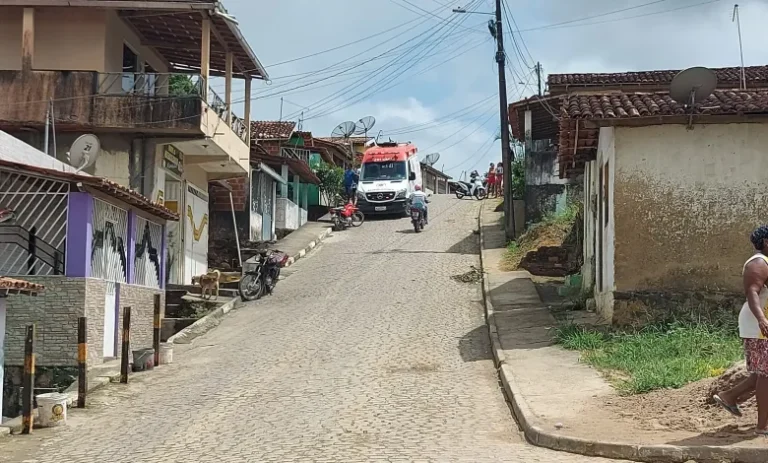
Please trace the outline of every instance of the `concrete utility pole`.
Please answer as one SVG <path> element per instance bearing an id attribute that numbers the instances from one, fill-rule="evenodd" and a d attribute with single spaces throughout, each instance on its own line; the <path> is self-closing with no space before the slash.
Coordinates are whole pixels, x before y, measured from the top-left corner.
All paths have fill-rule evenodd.
<path id="1" fill-rule="evenodd" d="M 515 239 L 515 225 L 514 208 L 511 184 L 511 170 L 512 166 L 510 160 L 510 140 L 508 116 L 508 106 L 506 88 L 505 63 L 506 57 L 503 42 L 502 11 L 502 7 L 501 0 L 495 0 L 496 9 L 495 13 L 496 25 L 496 38 L 497 46 L 496 59 L 498 66 L 499 94 L 500 117 L 501 142 L 503 169 L 503 184 L 506 240 L 511 240 Z"/>
<path id="2" fill-rule="evenodd" d="M 541 64 L 542 63 L 538 62 L 536 63 L 536 67 L 535 69 L 537 74 L 538 88 L 538 95 L 542 97 L 542 69 Z"/>

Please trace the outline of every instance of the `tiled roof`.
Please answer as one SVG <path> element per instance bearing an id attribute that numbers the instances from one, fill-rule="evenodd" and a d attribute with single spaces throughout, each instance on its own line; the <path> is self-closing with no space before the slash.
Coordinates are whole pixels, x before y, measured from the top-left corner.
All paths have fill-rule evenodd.
<path id="1" fill-rule="evenodd" d="M 323 141 L 335 143 L 340 144 L 347 144 L 348 141 L 357 144 L 363 144 L 371 140 L 371 137 L 361 137 L 350 137 L 346 139 L 339 138 L 335 137 L 315 137 L 315 138 Z"/>
<path id="2" fill-rule="evenodd" d="M 550 74 L 547 79 L 549 86 L 600 86 L 623 85 L 651 86 L 668 85 L 681 70 L 656 70 L 650 71 L 624 72 L 620 73 Z M 711 69 L 717 74 L 719 88 L 737 88 L 740 81 L 741 70 L 737 67 L 728 67 L 726 68 L 715 68 Z M 751 86 L 763 87 L 768 85 L 768 65 L 745 67 L 745 74 L 747 82 L 747 89 Z"/>
<path id="3" fill-rule="evenodd" d="M 563 115 L 570 118 L 585 119 L 615 119 L 683 115 L 687 114 L 684 106 L 671 98 L 667 92 L 644 93 L 631 93 L 618 92 L 605 94 L 591 95 L 573 94 L 568 97 L 563 107 Z M 699 115 L 730 115 L 768 113 L 768 91 L 749 91 L 730 90 L 726 91 L 716 91 L 704 101 L 696 104 L 693 113 Z"/>
<path id="4" fill-rule="evenodd" d="M 5 292 L 34 293 L 36 293 L 44 290 L 44 286 L 39 284 L 29 282 L 21 280 L 0 276 L 0 291 Z"/>
<path id="5" fill-rule="evenodd" d="M 293 133 L 296 125 L 296 123 L 292 121 L 253 121 L 251 124 L 251 138 L 255 140 L 282 139 L 289 139 Z"/>
<path id="6" fill-rule="evenodd" d="M 0 159 L 0 166 L 26 173 L 39 175 L 49 179 L 81 184 L 95 189 L 112 197 L 116 198 L 137 208 L 164 219 L 178 221 L 178 215 L 160 204 L 156 203 L 133 190 L 103 178 L 79 173 L 67 172 L 8 161 Z"/>

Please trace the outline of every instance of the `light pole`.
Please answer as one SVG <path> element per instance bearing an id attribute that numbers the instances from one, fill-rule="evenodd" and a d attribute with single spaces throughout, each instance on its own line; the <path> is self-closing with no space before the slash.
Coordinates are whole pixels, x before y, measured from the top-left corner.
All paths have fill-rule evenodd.
<path id="1" fill-rule="evenodd" d="M 497 49 L 495 57 L 498 67 L 500 123 L 503 171 L 503 193 L 504 197 L 505 229 L 507 240 L 515 239 L 515 225 L 514 208 L 511 185 L 511 167 L 509 147 L 510 143 L 506 86 L 505 61 L 506 57 L 503 43 L 502 10 L 501 0 L 495 0 L 496 13 L 476 12 L 471 12 L 463 8 L 454 8 L 452 12 L 462 14 L 482 14 L 495 16 L 495 38 L 497 45 Z"/>

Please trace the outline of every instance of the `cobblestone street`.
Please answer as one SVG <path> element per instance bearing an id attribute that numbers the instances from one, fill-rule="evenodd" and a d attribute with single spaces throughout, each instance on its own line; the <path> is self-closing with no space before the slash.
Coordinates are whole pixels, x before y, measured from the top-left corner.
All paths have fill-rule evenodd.
<path id="1" fill-rule="evenodd" d="M 430 223 L 422 234 L 414 234 L 409 219 L 368 220 L 361 228 L 336 233 L 306 258 L 289 269 L 287 278 L 278 284 L 274 295 L 232 311 L 212 332 L 175 351 L 175 364 L 133 377 L 129 386 L 114 384 L 92 394 L 88 411 L 72 411 L 69 426 L 0 440 L 0 462 L 213 462 L 217 463 L 310 461 L 329 462 L 387 461 L 571 463 L 609 461 L 549 451 L 528 445 L 521 437 L 504 400 L 491 359 L 481 303 L 480 285 L 455 281 L 452 277 L 479 267 L 477 225 L 478 202 L 443 196 L 432 198 Z"/>

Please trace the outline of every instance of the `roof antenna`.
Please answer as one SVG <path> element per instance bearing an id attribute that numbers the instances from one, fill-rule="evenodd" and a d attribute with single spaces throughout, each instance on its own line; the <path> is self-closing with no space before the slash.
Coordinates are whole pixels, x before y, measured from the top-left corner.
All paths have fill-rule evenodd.
<path id="1" fill-rule="evenodd" d="M 740 24 L 739 5 L 735 3 L 733 11 L 732 22 L 736 22 L 737 26 L 738 35 L 739 41 L 740 54 L 741 64 L 741 90 L 746 90 L 746 81 L 744 59 L 742 37 Z"/>
<path id="2" fill-rule="evenodd" d="M 694 67 L 679 72 L 673 79 L 670 86 L 670 97 L 685 106 L 689 116 L 687 129 L 693 129 L 693 117 L 696 104 L 704 100 L 710 96 L 717 86 L 717 75 L 711 70 L 704 67 Z"/>

